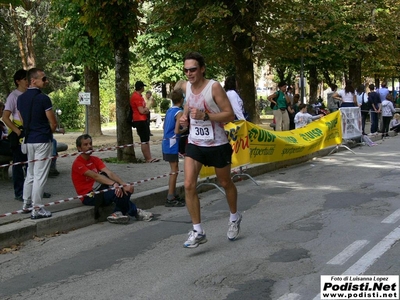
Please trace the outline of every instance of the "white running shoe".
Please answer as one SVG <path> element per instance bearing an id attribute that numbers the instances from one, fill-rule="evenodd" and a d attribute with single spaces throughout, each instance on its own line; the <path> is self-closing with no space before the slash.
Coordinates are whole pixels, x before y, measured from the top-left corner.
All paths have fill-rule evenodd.
<path id="1" fill-rule="evenodd" d="M 119 211 L 117 211 L 108 216 L 107 219 L 110 223 L 119 224 L 125 224 L 129 222 L 129 216 L 124 215 Z"/>
<path id="2" fill-rule="evenodd" d="M 52 214 L 51 212 L 46 210 L 42 207 L 38 209 L 32 209 L 31 215 L 31 219 L 49 218 L 50 216 L 51 218 Z"/>
<path id="3" fill-rule="evenodd" d="M 229 222 L 229 226 L 227 234 L 227 236 L 230 241 L 234 241 L 239 235 L 240 229 L 240 224 L 242 219 L 242 215 L 239 213 L 238 212 L 239 217 L 238 218 L 235 222 Z"/>
<path id="4" fill-rule="evenodd" d="M 205 231 L 203 229 L 203 233 L 200 233 L 194 230 L 193 230 L 189 232 L 189 236 L 188 240 L 184 243 L 184 247 L 187 248 L 195 248 L 199 246 L 199 244 L 202 244 L 207 242 Z"/>

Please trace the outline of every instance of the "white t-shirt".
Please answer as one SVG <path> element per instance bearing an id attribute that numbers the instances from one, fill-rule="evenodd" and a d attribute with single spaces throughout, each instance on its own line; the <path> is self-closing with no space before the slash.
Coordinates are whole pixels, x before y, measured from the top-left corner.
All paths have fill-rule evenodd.
<path id="1" fill-rule="evenodd" d="M 343 102 L 346 103 L 353 103 L 354 95 L 353 93 L 345 93 L 345 89 L 341 90 L 337 93 L 341 96 Z"/>
<path id="2" fill-rule="evenodd" d="M 17 107 L 17 101 L 18 97 L 24 92 L 22 92 L 17 89 L 16 89 L 10 93 L 6 100 L 5 106 L 4 110 L 10 111 L 12 115 L 12 118 L 17 121 L 21 121 L 20 120 Z"/>
<path id="3" fill-rule="evenodd" d="M 243 101 L 237 93 L 237 92 L 233 90 L 230 90 L 226 92 L 226 93 L 230 102 L 235 115 L 238 120 L 245 120 L 244 114 L 243 111 Z"/>

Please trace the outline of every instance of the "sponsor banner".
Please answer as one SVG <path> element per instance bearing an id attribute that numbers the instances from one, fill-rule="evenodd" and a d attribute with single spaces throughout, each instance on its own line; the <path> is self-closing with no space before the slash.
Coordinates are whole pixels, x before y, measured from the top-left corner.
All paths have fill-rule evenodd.
<path id="1" fill-rule="evenodd" d="M 310 123 L 306 126 L 302 128 L 289 131 L 268 131 L 253 124 L 249 123 L 250 159 L 250 163 L 260 163 L 281 161 L 304 156 L 330 146 L 341 144 L 342 138 L 342 132 L 340 118 L 340 112 L 337 111 Z"/>
<path id="2" fill-rule="evenodd" d="M 233 123 L 232 122 L 225 125 L 224 127 L 233 150 L 232 159 L 232 163 L 231 167 L 234 168 L 238 167 L 243 166 L 250 163 L 250 146 L 248 132 L 248 126 L 249 122 L 245 121 L 238 121 Z M 207 177 L 215 175 L 214 167 L 209 167 L 203 166 L 200 173 L 201 178 Z"/>
<path id="3" fill-rule="evenodd" d="M 361 115 L 361 111 L 359 107 L 344 107 L 339 109 L 341 113 L 342 126 L 343 130 L 342 137 L 344 140 L 348 140 L 358 138 L 362 136 L 362 128 Z"/>
<path id="4" fill-rule="evenodd" d="M 377 299 L 399 299 L 399 275 L 321 275 L 320 295 L 320 299 L 370 299 L 368 300 Z"/>
<path id="5" fill-rule="evenodd" d="M 289 131 L 273 131 L 267 130 L 247 121 L 240 121 L 232 123 L 228 123 L 225 127 L 229 141 L 233 148 L 232 163 L 232 168 L 254 163 L 264 163 L 280 161 L 301 157 L 312 153 L 327 147 L 341 144 L 342 140 L 341 113 L 337 111 L 313 122 L 302 128 Z M 200 173 L 200 177 L 204 178 L 215 174 L 213 167 L 203 167 Z"/>

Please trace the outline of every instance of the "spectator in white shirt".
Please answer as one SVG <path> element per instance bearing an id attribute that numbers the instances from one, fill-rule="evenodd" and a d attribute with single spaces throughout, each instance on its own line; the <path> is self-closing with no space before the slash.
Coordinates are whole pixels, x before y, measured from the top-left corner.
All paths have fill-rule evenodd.
<path id="1" fill-rule="evenodd" d="M 246 120 L 245 115 L 244 117 L 243 101 L 237 93 L 236 90 L 236 80 L 234 76 L 230 76 L 226 78 L 224 86 L 226 93 L 230 102 L 235 115 L 235 120 Z"/>
<path id="2" fill-rule="evenodd" d="M 306 112 L 307 108 L 306 104 L 300 104 L 299 107 L 299 111 L 295 116 L 294 121 L 296 128 L 295 126 L 296 129 L 301 128 L 305 126 L 314 120 L 321 118 L 324 115 L 322 114 L 314 116 Z"/>

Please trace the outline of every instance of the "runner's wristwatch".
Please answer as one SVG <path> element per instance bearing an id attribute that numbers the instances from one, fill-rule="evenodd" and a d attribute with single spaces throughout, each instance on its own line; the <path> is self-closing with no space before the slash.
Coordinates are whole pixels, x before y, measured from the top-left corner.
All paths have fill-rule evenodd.
<path id="1" fill-rule="evenodd" d="M 205 114 L 203 120 L 204 121 L 208 121 L 209 120 L 209 116 L 205 111 Z"/>

